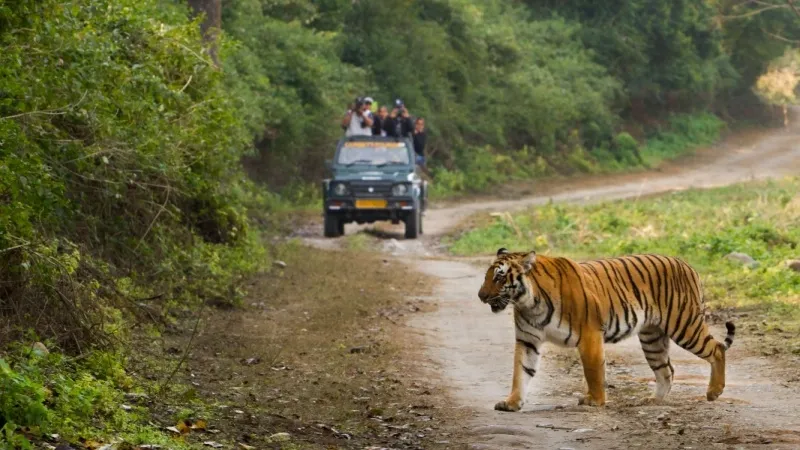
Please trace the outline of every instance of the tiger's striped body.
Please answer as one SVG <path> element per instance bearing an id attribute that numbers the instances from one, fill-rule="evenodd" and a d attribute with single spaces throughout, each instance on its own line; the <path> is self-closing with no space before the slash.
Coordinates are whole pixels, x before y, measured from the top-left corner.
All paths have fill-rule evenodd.
<path id="1" fill-rule="evenodd" d="M 699 277 L 691 267 L 680 259 L 656 255 L 636 255 L 577 263 L 569 259 L 538 256 L 534 253 L 513 253 L 501 248 L 488 271 L 478 296 L 497 313 L 509 304 L 513 305 L 516 334 L 515 360 L 511 395 L 494 407 L 500 410 L 515 411 L 521 408 L 529 380 L 535 375 L 544 342 L 578 348 L 589 390 L 581 403 L 602 406 L 605 402 L 605 372 L 604 343 L 615 343 L 632 336 L 638 336 L 648 362 L 657 379 L 655 398 L 663 399 L 670 390 L 674 372 L 669 356 L 669 340 L 711 363 L 712 370 L 707 399 L 714 400 L 722 393 L 725 383 L 725 352 L 732 342 L 735 328 L 732 323 L 727 323 L 728 334 L 723 344 L 716 341 L 710 333 L 704 318 L 704 307 Z"/>

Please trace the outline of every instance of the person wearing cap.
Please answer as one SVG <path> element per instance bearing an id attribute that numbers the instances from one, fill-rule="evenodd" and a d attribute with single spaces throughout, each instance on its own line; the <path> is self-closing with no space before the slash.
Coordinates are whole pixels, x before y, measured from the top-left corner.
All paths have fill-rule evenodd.
<path id="1" fill-rule="evenodd" d="M 395 107 L 390 114 L 386 128 L 387 134 L 392 137 L 411 137 L 414 127 L 414 123 L 403 101 L 398 98 L 395 102 Z"/>
<path id="2" fill-rule="evenodd" d="M 345 136 L 371 136 L 373 122 L 372 115 L 369 113 L 366 105 L 364 99 L 358 98 L 347 112 L 345 116 L 342 120 L 341 126 L 345 131 Z"/>
<path id="3" fill-rule="evenodd" d="M 367 96 L 368 97 L 364 97 L 364 102 L 366 110 L 366 112 L 371 118 L 375 117 L 371 109 L 372 105 L 374 101 L 371 97 Z"/>

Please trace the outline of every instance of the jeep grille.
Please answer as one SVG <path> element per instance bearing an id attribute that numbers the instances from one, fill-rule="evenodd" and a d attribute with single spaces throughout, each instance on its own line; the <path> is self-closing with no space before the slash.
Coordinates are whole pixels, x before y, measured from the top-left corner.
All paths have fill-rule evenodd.
<path id="1" fill-rule="evenodd" d="M 355 181 L 351 182 L 351 191 L 355 196 L 364 197 L 383 197 L 391 195 L 392 183 L 383 181 Z M 371 187 L 372 192 L 369 191 Z"/>

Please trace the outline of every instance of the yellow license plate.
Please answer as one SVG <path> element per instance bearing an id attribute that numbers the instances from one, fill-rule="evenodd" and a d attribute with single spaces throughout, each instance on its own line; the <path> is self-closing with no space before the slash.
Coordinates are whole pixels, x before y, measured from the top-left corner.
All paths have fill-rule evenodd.
<path id="1" fill-rule="evenodd" d="M 355 201 L 355 207 L 359 209 L 379 209 L 387 207 L 387 201 L 382 199 L 361 199 Z"/>

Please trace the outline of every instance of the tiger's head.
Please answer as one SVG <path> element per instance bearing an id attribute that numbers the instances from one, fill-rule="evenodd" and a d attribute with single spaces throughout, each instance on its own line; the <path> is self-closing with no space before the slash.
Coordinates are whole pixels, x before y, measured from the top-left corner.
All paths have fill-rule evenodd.
<path id="1" fill-rule="evenodd" d="M 533 293 L 530 278 L 525 276 L 534 267 L 536 260 L 536 255 L 534 251 L 513 253 L 504 248 L 500 248 L 497 252 L 496 258 L 487 271 L 478 295 L 481 301 L 490 305 L 492 312 L 497 313 L 501 312 L 510 304 L 520 306 L 532 297 Z"/>

